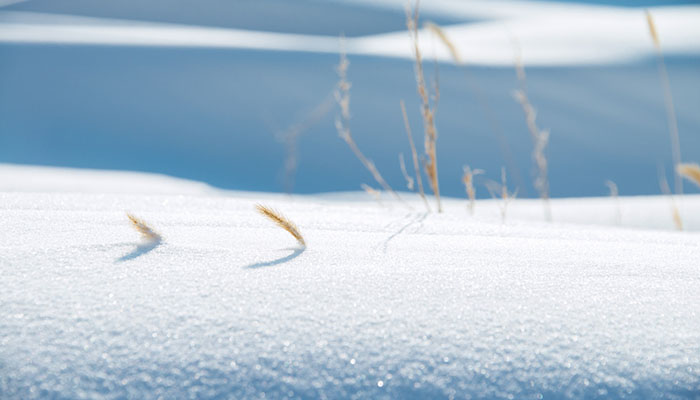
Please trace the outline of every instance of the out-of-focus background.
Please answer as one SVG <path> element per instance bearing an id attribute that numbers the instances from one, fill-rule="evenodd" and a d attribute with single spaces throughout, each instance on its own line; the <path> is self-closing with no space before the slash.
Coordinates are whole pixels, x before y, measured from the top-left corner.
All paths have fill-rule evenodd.
<path id="1" fill-rule="evenodd" d="M 154 172 L 201 181 L 226 189 L 307 193 L 356 190 L 364 183 L 377 186 L 337 133 L 334 122 L 339 110 L 333 99 L 341 33 L 350 62 L 352 133 L 358 145 L 396 189 L 406 190 L 398 160 L 400 152 L 411 159 L 398 101 L 405 100 L 414 136 L 421 151 L 423 136 L 409 35 L 405 31 L 404 1 L 238 0 L 99 1 L 83 0 L 0 1 L 0 163 Z M 658 171 L 663 168 L 672 182 L 671 148 L 661 80 L 644 10 L 649 9 L 656 22 L 678 121 L 683 162 L 700 162 L 700 6 L 694 1 L 605 1 L 567 2 L 422 0 L 420 20 L 440 24 L 458 49 L 462 65 L 456 65 L 441 41 L 428 31 L 420 32 L 428 82 L 438 80 L 440 93 L 437 116 L 440 183 L 443 195 L 463 197 L 462 166 L 485 169 L 484 179 L 499 179 L 501 167 L 506 167 L 511 184 L 519 188 L 519 197 L 535 197 L 531 141 L 522 110 L 511 94 L 519 85 L 513 65 L 519 53 L 527 71 L 527 88 L 541 128 L 551 131 L 548 153 L 551 193 L 553 197 L 606 195 L 605 180 L 616 181 L 621 195 L 660 194 Z M 687 183 L 685 192 L 698 192 Z"/>

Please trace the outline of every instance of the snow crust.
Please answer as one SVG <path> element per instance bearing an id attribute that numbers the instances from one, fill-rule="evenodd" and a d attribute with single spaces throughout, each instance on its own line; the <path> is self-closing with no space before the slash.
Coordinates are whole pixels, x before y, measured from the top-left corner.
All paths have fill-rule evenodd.
<path id="1" fill-rule="evenodd" d="M 58 398 L 698 398 L 700 391 L 700 234 L 562 223 L 562 208 L 555 208 L 555 224 L 509 217 L 504 225 L 497 216 L 478 212 L 496 205 L 479 201 L 476 218 L 468 217 L 463 200 L 447 199 L 445 214 L 426 214 L 412 198 L 413 210 L 388 202 L 383 206 L 355 195 L 289 197 L 271 194 L 224 192 L 156 176 L 89 172 L 79 177 L 85 183 L 93 179 L 94 189 L 39 191 L 42 181 L 68 179 L 72 171 L 30 168 L 36 187 L 11 181 L 27 180 L 20 167 L 0 166 L 0 395 L 3 399 Z M 299 225 L 310 247 L 298 249 L 290 236 L 253 212 L 256 201 L 276 207 Z M 142 244 L 124 216 L 125 209 L 144 219 L 165 237 L 161 244 Z M 585 214 L 591 203 L 566 200 L 571 213 Z M 148 193 L 144 188 L 159 180 L 161 189 Z M 686 207 L 699 205 L 698 198 L 687 198 Z M 528 202 L 514 202 L 515 208 L 527 209 Z"/>

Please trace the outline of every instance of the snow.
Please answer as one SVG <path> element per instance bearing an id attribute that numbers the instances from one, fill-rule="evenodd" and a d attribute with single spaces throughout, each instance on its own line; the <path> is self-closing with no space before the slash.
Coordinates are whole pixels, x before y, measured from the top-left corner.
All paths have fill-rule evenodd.
<path id="1" fill-rule="evenodd" d="M 356 190 L 373 179 L 338 136 L 333 122 L 338 111 L 331 94 L 337 82 L 338 31 L 348 28 L 348 47 L 358 51 L 350 56 L 352 130 L 356 142 L 394 188 L 404 187 L 397 155 L 410 153 L 399 103 L 403 99 L 418 144 L 422 123 L 401 1 L 377 6 L 309 0 L 207 1 L 194 3 L 182 0 L 176 5 L 125 0 L 116 3 L 37 0 L 4 7 L 0 13 L 0 130 L 0 161 L 7 163 L 154 172 L 190 179 L 225 189 L 306 193 Z M 663 88 L 642 8 L 546 3 L 444 2 L 423 2 L 422 21 L 433 20 L 458 38 L 466 65 L 439 65 L 440 104 L 437 122 L 442 194 L 461 197 L 464 192 L 461 179 L 464 164 L 487 171 L 483 179 L 500 180 L 501 167 L 507 167 L 508 178 L 521 197 L 534 196 L 532 145 L 523 112 L 511 94 L 519 86 L 513 66 L 514 49 L 508 31 L 521 42 L 527 76 L 528 95 L 536 110 L 539 128 L 552 132 L 547 154 L 552 197 L 605 196 L 605 180 L 616 181 L 622 195 L 659 195 L 658 172 L 661 166 L 670 182 L 673 169 Z M 697 6 L 652 7 L 664 51 L 684 162 L 700 161 L 700 101 L 697 42 Z M 426 80 L 437 77 L 431 55 L 443 53 L 440 41 L 425 33 Z M 405 54 L 400 58 L 367 55 L 385 50 Z M 286 175 L 285 167 L 292 158 L 298 162 L 296 171 Z M 298 127 L 304 128 L 293 141 L 289 132 Z M 542 59 L 542 65 L 527 61 L 530 56 Z M 479 181 L 479 196 L 488 195 Z M 34 38 L 21 43 L 22 34 Z"/>
<path id="2" fill-rule="evenodd" d="M 402 193 L 408 206 L 384 197 L 378 203 L 361 191 L 288 196 L 251 190 L 280 190 L 286 152 L 280 140 L 287 126 L 302 125 L 335 85 L 339 31 L 348 28 L 354 138 L 394 187 L 402 180 L 395 156 L 409 153 L 397 102 L 405 98 L 414 130 L 420 127 L 411 48 L 403 24 L 403 0 L 183 2 L 0 1 L 0 161 L 31 165 L 0 164 L 0 399 L 65 398 L 500 398 L 504 399 L 633 398 L 700 398 L 700 194 L 676 197 L 686 231 L 674 230 L 670 198 L 664 196 L 560 198 L 551 201 L 554 223 L 544 223 L 541 200 L 514 199 L 502 222 L 498 200 L 477 200 L 475 216 L 468 214 L 460 181 L 463 164 L 487 170 L 484 179 L 496 179 L 503 165 L 521 197 L 532 196 L 530 144 L 522 114 L 510 93 L 518 86 L 512 69 L 516 38 L 527 69 L 528 87 L 542 128 L 553 131 L 548 155 L 552 196 L 602 196 L 606 178 L 618 182 L 621 194 L 658 194 L 657 170 L 672 171 L 663 102 L 653 48 L 642 8 L 551 2 L 433 0 L 421 2 L 422 18 L 442 25 L 469 66 L 440 65 L 439 153 L 445 214 L 426 213 L 418 196 Z M 700 7 L 654 3 L 652 11 L 666 58 L 686 162 L 700 158 L 697 78 Z M 305 193 L 347 190 L 371 179 L 335 133 L 332 110 L 298 142 L 296 190 Z M 301 249 L 291 236 L 254 211 L 259 202 L 279 209 L 299 226 L 309 246 Z M 429 32 L 421 32 L 424 57 L 450 62 L 449 54 Z M 125 216 L 127 212 L 147 222 L 164 240 L 144 243 Z M 120 171 L 124 168 L 179 176 Z"/>
<path id="3" fill-rule="evenodd" d="M 531 66 L 595 65 L 635 61 L 654 54 L 643 9 L 638 8 L 530 2 L 467 2 L 440 1 L 426 4 L 426 12 L 438 15 L 481 20 L 447 26 L 445 31 L 468 64 L 499 66 L 512 66 L 514 58 L 513 40 L 517 40 L 525 64 Z M 337 36 L 309 35 L 150 22 L 27 12 L 8 11 L 0 14 L 0 42 L 50 44 L 213 48 L 326 53 L 338 53 L 339 45 Z M 696 5 L 650 7 L 659 32 L 664 50 L 669 55 L 700 55 L 700 43 L 696 39 L 700 34 L 700 7 Z M 346 39 L 346 47 L 349 54 L 413 59 L 409 35 L 402 31 Z M 444 45 L 423 30 L 421 44 L 424 53 L 449 63 L 452 57 Z M 390 2 L 379 6 L 396 6 Z"/>
<path id="4" fill-rule="evenodd" d="M 515 200 L 504 225 L 493 202 L 478 201 L 476 217 L 469 217 L 463 199 L 445 199 L 445 214 L 424 214 L 417 199 L 410 199 L 413 210 L 387 200 L 381 205 L 360 195 L 296 196 L 215 190 L 204 185 L 155 175 L 9 166 L 0 166 L 0 394 L 1 398 L 485 398 L 696 398 L 700 393 L 700 234 L 602 225 L 565 223 L 600 213 L 607 199 L 553 201 L 555 223 L 538 222 L 539 202 Z M 253 211 L 258 201 L 276 207 L 297 223 L 310 246 L 297 249 L 293 238 Z M 143 246 L 124 215 L 127 210 L 150 223 L 165 239 L 156 246 Z M 644 222 L 627 205 L 658 207 L 667 199 L 620 198 L 624 225 Z M 696 217 L 700 198 L 688 195 L 683 204 L 688 218 Z"/>

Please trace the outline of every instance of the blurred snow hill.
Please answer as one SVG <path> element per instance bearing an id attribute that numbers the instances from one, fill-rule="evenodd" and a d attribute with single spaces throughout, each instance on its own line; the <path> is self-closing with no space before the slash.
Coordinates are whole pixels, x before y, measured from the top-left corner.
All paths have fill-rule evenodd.
<path id="1" fill-rule="evenodd" d="M 288 149 L 296 147 L 298 164 L 292 188 L 299 193 L 351 190 L 373 181 L 336 134 L 331 93 L 336 82 L 338 32 L 345 32 L 350 61 L 352 127 L 355 140 L 395 188 L 404 186 L 397 155 L 409 152 L 398 103 L 405 98 L 416 141 L 422 142 L 420 115 L 401 1 L 253 1 L 163 2 L 100 2 L 76 1 L 18 1 L 0 10 L 0 162 L 155 172 L 202 181 L 222 188 L 281 192 L 285 187 L 284 165 Z M 436 0 L 422 2 L 423 17 L 442 25 L 458 47 L 467 66 L 454 66 L 439 41 L 424 32 L 422 44 L 431 76 L 431 58 L 443 61 L 439 69 L 438 152 L 442 193 L 458 197 L 463 191 L 460 180 L 463 164 L 487 170 L 487 178 L 497 179 L 503 165 L 522 196 L 533 195 L 530 141 L 522 112 L 510 93 L 518 86 L 512 64 L 514 38 L 519 42 L 526 68 L 530 97 L 537 110 L 539 126 L 552 132 L 548 150 L 552 196 L 592 196 L 605 194 L 605 180 L 616 181 L 622 194 L 658 194 L 657 171 L 660 164 L 670 171 L 670 149 L 662 91 L 643 12 L 637 5 L 651 6 L 664 49 L 679 123 L 683 156 L 685 161 L 700 161 L 700 118 L 695 111 L 700 107 L 700 47 L 698 43 L 700 6 L 681 5 L 658 7 L 663 2 L 627 3 L 623 6 L 559 2 L 469 2 Z M 294 147 L 284 140 L 295 127 L 303 127 Z"/>

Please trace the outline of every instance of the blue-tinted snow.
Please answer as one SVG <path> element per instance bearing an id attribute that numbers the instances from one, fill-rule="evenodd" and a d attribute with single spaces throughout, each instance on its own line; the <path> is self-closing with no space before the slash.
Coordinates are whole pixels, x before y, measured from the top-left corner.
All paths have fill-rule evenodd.
<path id="1" fill-rule="evenodd" d="M 356 36 L 395 31 L 405 29 L 405 16 L 401 10 L 390 10 L 357 4 L 319 0 L 216 0 L 194 1 L 151 0 L 146 3 L 138 0 L 121 0 L 117 2 L 96 2 L 89 0 L 35 0 L 19 3 L 6 7 L 7 11 L 22 11 L 158 22 L 280 32 L 337 36 L 341 34 L 348 36 Z M 429 13 L 425 15 L 439 23 L 447 24 L 466 21 L 442 15 L 433 15 Z"/>
<path id="2" fill-rule="evenodd" d="M 431 214 L 365 201 L 233 193 L 220 195 L 175 181 L 135 175 L 90 173 L 75 175 L 98 186 L 80 193 L 0 193 L 0 283 L 0 395 L 3 399 L 64 398 L 500 398 L 504 399 L 645 398 L 694 399 L 700 394 L 700 254 L 697 234 L 519 222 L 515 214 L 502 226 L 494 202 L 479 202 L 476 218 L 469 218 L 463 201 L 445 200 L 446 214 Z M 252 204 L 261 201 L 281 209 L 299 225 L 310 246 L 304 252 L 296 251 L 292 237 L 255 213 Z M 144 250 L 122 210 L 141 216 L 165 237 L 163 244 Z M 1 170 L 6 183 L 30 173 L 42 179 L 65 180 L 72 175 L 47 170 Z M 571 202 L 567 218 L 557 200 L 554 215 L 564 219 L 590 213 L 586 203 Z M 101 194 L 100 185 L 141 193 L 149 182 L 155 183 L 151 194 Z M 650 209 L 664 209 L 665 199 L 649 200 Z M 522 208 L 540 212 L 540 204 L 521 201 Z M 614 205 L 611 200 L 600 199 L 597 211 Z M 632 217 L 626 201 L 622 202 L 625 219 Z M 16 182 L 21 186 L 44 187 L 42 183 Z M 181 185 L 182 195 L 170 194 Z"/>

